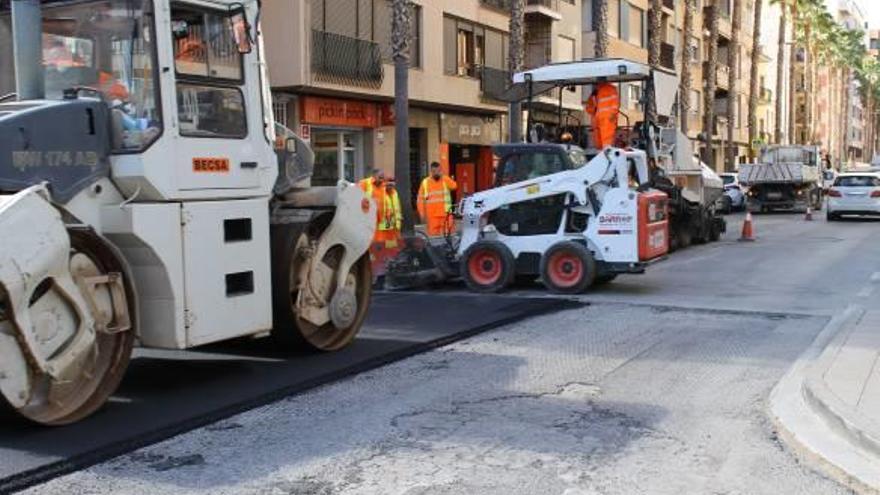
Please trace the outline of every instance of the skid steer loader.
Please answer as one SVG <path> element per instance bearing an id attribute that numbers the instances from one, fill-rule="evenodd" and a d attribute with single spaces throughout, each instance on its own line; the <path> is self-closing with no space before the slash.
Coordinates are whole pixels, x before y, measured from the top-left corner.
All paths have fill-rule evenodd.
<path id="1" fill-rule="evenodd" d="M 282 344 L 332 352 L 351 343 L 363 323 L 372 294 L 368 247 L 374 231 L 375 205 L 349 184 L 319 188 L 310 186 L 314 155 L 305 143 L 273 122 L 259 26 L 258 0 L 80 0 L 72 1 L 0 0 L 0 95 L 0 121 L 0 397 L 29 421 L 51 425 L 72 423 L 96 411 L 120 383 L 134 345 L 178 350 L 236 337 L 271 334 Z"/>

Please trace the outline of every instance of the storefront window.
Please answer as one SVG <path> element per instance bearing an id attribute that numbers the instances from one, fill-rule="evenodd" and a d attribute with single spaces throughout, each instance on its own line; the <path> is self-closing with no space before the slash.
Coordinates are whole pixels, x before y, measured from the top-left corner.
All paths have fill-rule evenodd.
<path id="1" fill-rule="evenodd" d="M 312 146 L 315 153 L 315 162 L 314 173 L 312 177 L 312 184 L 316 186 L 335 186 L 341 178 L 352 183 L 364 175 L 363 168 L 360 164 L 362 160 L 360 156 L 361 152 L 362 134 L 358 132 L 332 131 L 313 131 L 312 138 Z"/>

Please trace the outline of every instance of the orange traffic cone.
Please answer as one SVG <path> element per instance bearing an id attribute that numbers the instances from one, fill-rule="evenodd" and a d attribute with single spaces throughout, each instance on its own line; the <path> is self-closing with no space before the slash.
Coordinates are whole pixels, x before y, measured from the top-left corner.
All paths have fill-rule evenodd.
<path id="1" fill-rule="evenodd" d="M 741 236 L 739 240 L 742 241 L 754 241 L 755 239 L 753 229 L 753 223 L 752 216 L 751 212 L 747 212 L 745 220 L 743 224 Z"/>
<path id="2" fill-rule="evenodd" d="M 813 219 L 812 209 L 811 206 L 808 205 L 805 216 L 805 221 L 812 221 Z"/>

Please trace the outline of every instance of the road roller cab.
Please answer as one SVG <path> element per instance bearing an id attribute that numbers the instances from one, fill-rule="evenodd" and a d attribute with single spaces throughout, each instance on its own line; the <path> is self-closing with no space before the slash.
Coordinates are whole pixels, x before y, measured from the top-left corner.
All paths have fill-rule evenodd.
<path id="1" fill-rule="evenodd" d="M 311 188 L 312 152 L 302 140 L 273 122 L 259 30 L 259 2 L 218 0 L 117 0 L 63 1 L 0 0 L 0 96 L 0 175 L 0 345 L 0 391 L 7 404 L 27 418 L 45 424 L 66 424 L 95 412 L 119 384 L 135 342 L 148 347 L 181 349 L 236 337 L 272 334 L 281 344 L 329 351 L 344 347 L 354 339 L 369 306 L 371 279 L 367 251 L 374 227 L 375 206 L 349 183 L 327 188 Z"/>

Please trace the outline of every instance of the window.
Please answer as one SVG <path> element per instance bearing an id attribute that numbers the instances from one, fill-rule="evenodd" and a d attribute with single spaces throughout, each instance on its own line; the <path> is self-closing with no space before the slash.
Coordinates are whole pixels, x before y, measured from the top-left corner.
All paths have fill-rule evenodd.
<path id="1" fill-rule="evenodd" d="M 242 81 L 242 58 L 235 40 L 230 17 L 222 14 L 175 8 L 172 24 L 174 43 L 175 68 L 179 75 L 224 79 L 236 81 Z"/>
<path id="2" fill-rule="evenodd" d="M 842 176 L 837 178 L 834 184 L 835 186 L 844 187 L 880 187 L 880 178 L 873 176 Z"/>
<path id="3" fill-rule="evenodd" d="M 645 27 L 645 11 L 637 7 L 630 5 L 629 7 L 628 26 L 628 34 L 627 41 L 631 44 L 641 47 L 645 47 L 645 37 L 644 33 Z"/>
<path id="4" fill-rule="evenodd" d="M 181 82 L 177 84 L 178 116 L 181 135 L 195 137 L 212 137 L 243 138 L 247 134 L 243 93 L 237 88 L 219 87 Z"/>
<path id="5" fill-rule="evenodd" d="M 608 30 L 609 36 L 620 38 L 620 0 L 608 0 Z"/>
<path id="6" fill-rule="evenodd" d="M 243 81 L 242 56 L 235 41 L 234 30 L 230 17 L 219 11 L 206 11 L 173 7 L 171 15 L 172 34 L 174 43 L 175 67 L 178 75 L 177 90 L 177 99 L 179 130 L 180 136 L 195 137 L 242 138 L 247 136 L 246 114 L 244 97 L 239 86 Z"/>
<path id="7" fill-rule="evenodd" d="M 77 3 L 60 7 L 43 5 L 43 22 L 42 45 L 45 91 L 47 99 L 61 99 L 65 90 L 83 86 L 95 88 L 112 108 L 112 144 L 114 152 L 130 152 L 144 149 L 160 135 L 162 127 L 157 85 L 152 11 L 150 1 L 103 0 Z M 6 73 L 6 67 L 0 67 L 0 73 Z"/>
<path id="8" fill-rule="evenodd" d="M 694 64 L 700 63 L 702 59 L 701 52 L 701 43 L 699 37 L 692 37 L 689 48 L 689 54 L 690 62 Z"/>
<path id="9" fill-rule="evenodd" d="M 702 100 L 700 91 L 695 90 L 691 90 L 690 97 L 690 105 L 689 112 L 691 116 L 698 116 L 701 111 L 701 102 Z"/>
<path id="10" fill-rule="evenodd" d="M 482 66 L 503 70 L 506 64 L 508 36 L 504 33 L 468 21 L 446 16 L 444 20 L 443 34 L 444 70 L 445 74 L 479 78 Z"/>
<path id="11" fill-rule="evenodd" d="M 629 109 L 637 110 L 641 108 L 642 87 L 641 83 L 630 83 L 626 85 L 627 105 Z"/>

